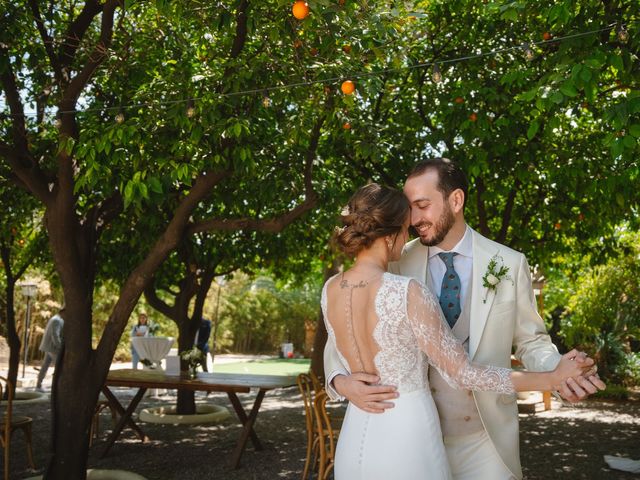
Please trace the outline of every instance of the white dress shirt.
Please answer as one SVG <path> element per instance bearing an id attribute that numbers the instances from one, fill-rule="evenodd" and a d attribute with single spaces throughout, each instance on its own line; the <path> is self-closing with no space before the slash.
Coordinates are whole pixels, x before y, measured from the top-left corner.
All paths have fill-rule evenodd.
<path id="1" fill-rule="evenodd" d="M 467 225 L 465 232 L 462 238 L 450 251 L 459 254 L 453 257 L 454 268 L 460 279 L 461 284 L 460 301 L 460 306 L 465 305 L 466 297 L 471 280 L 473 264 L 473 245 L 471 229 Z M 434 294 L 439 298 L 440 296 L 442 281 L 446 271 L 446 266 L 444 262 L 438 255 L 438 254 L 446 251 L 436 246 L 429 247 L 429 248 L 428 267 Z"/>

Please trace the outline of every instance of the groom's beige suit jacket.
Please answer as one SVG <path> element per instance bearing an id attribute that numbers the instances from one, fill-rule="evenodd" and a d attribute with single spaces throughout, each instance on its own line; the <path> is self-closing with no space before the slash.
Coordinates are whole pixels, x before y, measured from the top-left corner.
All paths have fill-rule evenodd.
<path id="1" fill-rule="evenodd" d="M 537 311 L 529 267 L 524 255 L 496 242 L 492 241 L 472 230 L 473 250 L 473 267 L 471 279 L 469 354 L 472 361 L 479 364 L 510 367 L 512 348 L 515 347 L 515 357 L 522 362 L 526 369 L 533 371 L 546 371 L 554 369 L 560 359 L 560 355 L 548 336 L 543 321 Z M 474 392 L 474 399 L 483 424 L 500 457 L 516 478 L 522 478 L 519 454 L 519 431 L 516 395 L 507 395 L 488 392 Z M 426 284 L 428 277 L 428 249 L 416 239 L 406 244 L 400 261 L 389 266 L 389 271 L 416 279 Z M 482 278 L 487 271 L 488 265 L 493 256 L 500 257 L 508 269 L 508 278 L 503 278 L 495 289 L 484 288 Z M 342 364 L 331 341 L 325 349 L 325 372 L 329 381 L 338 373 L 347 373 L 348 367 Z M 328 395 L 334 399 L 340 398 L 331 385 L 327 385 Z"/>

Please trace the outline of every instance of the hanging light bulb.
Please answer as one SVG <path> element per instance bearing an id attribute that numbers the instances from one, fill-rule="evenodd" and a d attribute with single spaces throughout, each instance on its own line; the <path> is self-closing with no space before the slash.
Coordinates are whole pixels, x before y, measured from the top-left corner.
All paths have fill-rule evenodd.
<path id="1" fill-rule="evenodd" d="M 123 112 L 122 110 L 117 113 L 115 117 L 115 119 L 116 123 L 120 124 L 124 123 L 125 119 L 125 117 Z"/>
<path id="2" fill-rule="evenodd" d="M 263 98 L 262 103 L 265 108 L 269 108 L 272 104 L 272 102 L 270 98 L 269 97 L 265 95 Z"/>
<path id="3" fill-rule="evenodd" d="M 192 118 L 195 116 L 196 112 L 194 101 L 191 99 L 187 102 L 186 115 L 188 118 Z"/>
<path id="4" fill-rule="evenodd" d="M 621 24 L 618 28 L 617 33 L 618 40 L 622 43 L 626 43 L 629 39 L 629 34 L 625 26 L 626 25 Z"/>
<path id="5" fill-rule="evenodd" d="M 528 61 L 532 61 L 535 57 L 535 55 L 528 42 L 525 42 L 522 47 L 525 55 L 525 57 Z"/>
<path id="6" fill-rule="evenodd" d="M 439 83 L 442 82 L 442 74 L 439 68 L 438 64 L 434 64 L 433 69 L 432 75 L 432 79 L 435 83 Z"/>
<path id="7" fill-rule="evenodd" d="M 62 126 L 62 122 L 60 114 L 58 114 L 55 119 L 54 122 L 54 124 L 55 128 L 60 129 Z"/>

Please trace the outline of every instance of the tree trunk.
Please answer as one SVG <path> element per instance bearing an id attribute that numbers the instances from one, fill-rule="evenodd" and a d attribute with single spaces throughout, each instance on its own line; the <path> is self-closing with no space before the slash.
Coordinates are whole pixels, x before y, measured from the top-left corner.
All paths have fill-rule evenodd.
<path id="1" fill-rule="evenodd" d="M 10 351 L 9 361 L 8 378 L 15 392 L 16 383 L 19 369 L 21 344 L 19 337 L 16 330 L 14 301 L 15 285 L 15 281 L 8 281 L 5 289 L 6 295 L 6 311 L 7 333 L 7 340 Z"/>
<path id="2" fill-rule="evenodd" d="M 191 349 L 194 345 L 195 335 L 195 331 L 192 327 L 192 319 L 186 318 L 180 323 L 174 318 L 179 327 L 178 351 L 181 352 Z M 191 415 L 196 413 L 195 398 L 195 391 L 189 390 L 182 390 L 178 389 L 177 394 L 176 413 L 182 415 Z M 181 359 L 181 371 L 189 370 L 186 362 Z"/>
<path id="3" fill-rule="evenodd" d="M 96 374 L 99 370 L 94 363 L 93 355 L 86 355 L 88 362 L 79 362 L 71 352 L 63 347 L 55 368 L 52 392 L 52 457 L 48 463 L 44 479 L 85 479 L 89 446 L 89 435 L 91 422 L 98 396 L 105 379 L 105 375 Z"/>
<path id="4" fill-rule="evenodd" d="M 324 378 L 324 349 L 328 336 L 323 318 L 322 311 L 319 311 L 316 333 L 314 339 L 313 351 L 311 359 L 311 370 L 320 378 Z M 341 256 L 337 256 L 325 270 L 324 275 L 324 280 L 325 282 L 334 275 L 341 271 L 343 266 L 344 260 Z"/>

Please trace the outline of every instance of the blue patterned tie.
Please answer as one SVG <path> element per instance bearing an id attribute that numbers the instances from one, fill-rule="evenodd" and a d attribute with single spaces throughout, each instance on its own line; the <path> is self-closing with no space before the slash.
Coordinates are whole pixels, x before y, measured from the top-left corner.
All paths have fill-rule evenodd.
<path id="1" fill-rule="evenodd" d="M 453 259 L 457 253 L 453 252 L 444 252 L 438 254 L 446 266 L 446 271 L 442 281 L 439 302 L 445 317 L 452 329 L 461 314 L 460 299 L 460 294 L 461 284 L 460 279 L 454 268 Z"/>

